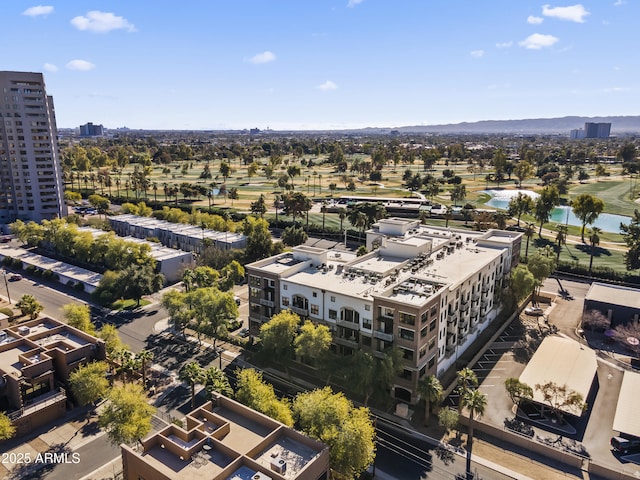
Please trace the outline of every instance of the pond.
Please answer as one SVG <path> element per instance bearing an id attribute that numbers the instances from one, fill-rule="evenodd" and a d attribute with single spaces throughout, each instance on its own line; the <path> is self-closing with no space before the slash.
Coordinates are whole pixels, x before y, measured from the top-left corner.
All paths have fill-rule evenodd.
<path id="1" fill-rule="evenodd" d="M 509 201 L 520 193 L 528 195 L 534 200 L 538 198 L 539 194 L 528 190 L 485 190 L 479 193 L 486 193 L 492 197 L 485 205 L 495 208 L 507 210 Z M 613 214 L 602 213 L 599 216 L 594 225 L 604 231 L 618 233 L 620 232 L 620 223 L 630 223 L 631 217 Z M 561 223 L 567 223 L 573 226 L 581 226 L 581 221 L 576 217 L 568 206 L 555 207 L 551 214 L 550 222 Z"/>

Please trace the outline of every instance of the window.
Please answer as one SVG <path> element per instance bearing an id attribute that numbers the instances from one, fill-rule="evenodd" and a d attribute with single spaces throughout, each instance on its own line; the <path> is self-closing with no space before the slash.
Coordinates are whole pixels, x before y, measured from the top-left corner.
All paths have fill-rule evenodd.
<path id="1" fill-rule="evenodd" d="M 380 307 L 380 315 L 383 316 L 393 318 L 394 316 L 395 310 L 392 308 L 384 307 Z"/>
<path id="2" fill-rule="evenodd" d="M 329 319 L 336 320 L 337 318 L 337 311 L 335 310 L 329 309 L 328 314 Z"/>
<path id="3" fill-rule="evenodd" d="M 289 306 L 290 301 L 289 297 L 282 296 L 282 306 Z"/>
<path id="4" fill-rule="evenodd" d="M 412 371 L 408 369 L 403 369 L 402 374 L 401 372 L 400 377 L 407 380 L 411 380 L 412 378 Z"/>
<path id="5" fill-rule="evenodd" d="M 437 319 L 433 319 L 430 323 L 429 327 L 429 331 L 432 331 L 436 329 L 437 323 Z"/>
<path id="6" fill-rule="evenodd" d="M 413 314 L 406 313 L 404 312 L 400 312 L 399 314 L 399 318 L 400 322 L 409 325 L 415 325 L 416 316 Z"/>
<path id="7" fill-rule="evenodd" d="M 431 369 L 435 364 L 435 362 L 436 358 L 434 354 L 428 361 L 428 368 Z"/>
<path id="8" fill-rule="evenodd" d="M 431 350 L 435 347 L 436 343 L 436 338 L 434 337 L 430 339 L 428 345 L 428 349 Z"/>
<path id="9" fill-rule="evenodd" d="M 403 357 L 404 359 L 409 360 L 413 360 L 414 356 L 414 351 L 412 350 L 402 348 Z"/>
<path id="10" fill-rule="evenodd" d="M 365 304 L 365 311 L 369 311 L 371 310 L 371 306 L 367 304 L 366 306 Z"/>
<path id="11" fill-rule="evenodd" d="M 425 311 L 421 316 L 421 324 L 423 324 L 427 321 L 428 317 L 428 312 Z"/>
<path id="12" fill-rule="evenodd" d="M 437 312 L 437 304 L 435 305 L 433 305 L 430 310 L 429 314 L 432 318 Z"/>
<path id="13" fill-rule="evenodd" d="M 312 294 L 313 298 L 317 298 L 317 292 L 313 291 L 315 292 L 312 292 Z"/>
<path id="14" fill-rule="evenodd" d="M 330 299 L 331 302 L 335 302 L 336 301 L 336 297 L 335 296 L 331 296 Z"/>
<path id="15" fill-rule="evenodd" d="M 400 338 L 407 340 L 413 341 L 414 339 L 414 332 L 403 328 L 399 328 L 398 330 Z"/>
<path id="16" fill-rule="evenodd" d="M 253 287 L 250 287 L 250 295 L 253 297 L 260 297 L 261 295 L 261 290 L 257 288 Z"/>
<path id="17" fill-rule="evenodd" d="M 319 306 L 317 305 L 311 304 L 310 310 L 312 315 L 318 315 L 319 311 Z"/>
<path id="18" fill-rule="evenodd" d="M 419 372 L 419 378 L 421 379 L 426 373 L 426 365 L 422 367 Z"/>
<path id="19" fill-rule="evenodd" d="M 427 328 L 425 325 L 425 327 L 421 329 L 420 334 L 421 338 L 423 338 L 427 336 Z"/>
<path id="20" fill-rule="evenodd" d="M 251 286 L 260 287 L 261 285 L 261 279 L 260 277 L 251 275 L 249 278 L 249 282 Z"/>
<path id="21" fill-rule="evenodd" d="M 371 319 L 365 318 L 362 319 L 363 328 L 370 329 L 372 328 L 372 323 Z"/>
<path id="22" fill-rule="evenodd" d="M 371 337 L 368 337 L 363 335 L 362 337 L 361 335 L 362 345 L 365 346 L 369 347 L 372 345 L 372 341 Z"/>
<path id="23" fill-rule="evenodd" d="M 426 354 L 427 350 L 426 346 L 421 348 L 420 347 L 419 354 L 419 358 L 423 358 Z"/>
<path id="24" fill-rule="evenodd" d="M 283 290 L 288 290 L 288 285 L 286 284 L 283 285 Z"/>

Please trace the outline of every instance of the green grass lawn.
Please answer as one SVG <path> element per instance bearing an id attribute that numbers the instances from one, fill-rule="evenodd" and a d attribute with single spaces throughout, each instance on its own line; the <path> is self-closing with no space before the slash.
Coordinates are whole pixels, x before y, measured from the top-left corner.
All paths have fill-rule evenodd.
<path id="1" fill-rule="evenodd" d="M 605 204 L 604 212 L 629 216 L 633 214 L 634 209 L 640 209 L 640 204 L 633 202 L 630 197 L 630 185 L 629 181 L 611 180 L 613 181 L 602 181 L 576 185 L 570 191 L 570 196 L 573 197 L 583 193 L 589 193 L 603 200 Z"/>

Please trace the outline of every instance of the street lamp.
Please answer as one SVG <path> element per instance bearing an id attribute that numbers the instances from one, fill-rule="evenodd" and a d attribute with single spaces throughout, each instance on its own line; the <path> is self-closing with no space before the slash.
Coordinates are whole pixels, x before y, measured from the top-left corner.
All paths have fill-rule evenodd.
<path id="1" fill-rule="evenodd" d="M 4 268 L 1 270 L 3 276 L 6 289 L 7 293 L 7 297 L 10 304 L 11 304 L 11 302 L 8 284 L 6 274 L 6 272 Z"/>

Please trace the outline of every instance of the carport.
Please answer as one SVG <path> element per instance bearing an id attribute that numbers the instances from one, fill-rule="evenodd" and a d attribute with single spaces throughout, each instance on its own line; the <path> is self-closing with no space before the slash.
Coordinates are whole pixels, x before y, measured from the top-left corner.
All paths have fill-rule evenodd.
<path id="1" fill-rule="evenodd" d="M 640 438 L 640 415 L 637 410 L 638 400 L 640 396 L 640 374 L 626 371 L 624 375 L 618 399 L 613 425 L 613 430 L 627 435 Z"/>
<path id="2" fill-rule="evenodd" d="M 543 340 L 538 349 L 518 379 L 533 388 L 533 402 L 541 406 L 541 413 L 544 414 L 545 407 L 551 407 L 551 403 L 545 400 L 541 391 L 535 388 L 536 385 L 552 382 L 561 387 L 565 385 L 569 389 L 581 394 L 584 400 L 588 398 L 597 370 L 597 364 L 596 355 L 594 351 L 571 339 L 555 336 L 549 336 Z M 578 417 L 582 416 L 583 411 L 573 406 L 566 405 L 558 408 L 563 412 Z"/>

